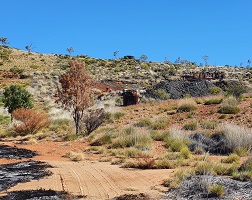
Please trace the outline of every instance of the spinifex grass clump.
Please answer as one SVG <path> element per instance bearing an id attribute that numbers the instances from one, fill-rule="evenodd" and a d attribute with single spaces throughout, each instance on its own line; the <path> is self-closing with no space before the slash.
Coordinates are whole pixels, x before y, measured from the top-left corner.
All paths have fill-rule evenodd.
<path id="1" fill-rule="evenodd" d="M 226 99 L 225 98 L 221 104 L 220 108 L 218 112 L 224 114 L 236 114 L 241 110 L 237 107 L 238 103 L 238 102 L 235 97 L 231 96 L 228 96 Z"/>
<path id="2" fill-rule="evenodd" d="M 125 129 L 121 132 L 119 134 L 117 138 L 112 142 L 111 147 L 112 148 L 120 148 L 131 147 L 135 147 L 139 149 L 147 149 L 151 148 L 151 147 L 153 140 L 151 137 L 149 132 L 147 131 L 140 130 L 133 128 L 128 128 L 126 129 Z"/>
<path id="3" fill-rule="evenodd" d="M 207 97 L 205 100 L 205 104 L 204 102 L 205 105 L 220 104 L 223 100 L 223 96 L 219 96 L 221 95 L 217 96 L 213 96 Z"/>
<path id="4" fill-rule="evenodd" d="M 226 144 L 229 149 L 241 156 L 247 155 L 251 152 L 252 146 L 252 130 L 246 127 L 242 126 L 235 125 L 227 123 L 223 124 L 221 124 L 219 128 L 223 133 L 225 136 Z"/>
<path id="5" fill-rule="evenodd" d="M 192 98 L 187 98 L 179 100 L 177 110 L 177 112 L 189 112 L 193 111 L 197 109 L 197 105 L 196 101 Z"/>

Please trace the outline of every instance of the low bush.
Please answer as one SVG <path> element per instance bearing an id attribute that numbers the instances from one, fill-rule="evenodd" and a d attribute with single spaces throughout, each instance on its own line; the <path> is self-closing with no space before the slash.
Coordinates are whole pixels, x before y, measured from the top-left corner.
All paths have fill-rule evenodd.
<path id="1" fill-rule="evenodd" d="M 208 186 L 208 192 L 211 197 L 221 197 L 225 195 L 225 192 L 223 186 L 219 184 L 216 184 Z"/>
<path id="2" fill-rule="evenodd" d="M 138 127 L 147 127 L 151 126 L 152 123 L 150 119 L 148 118 L 144 118 L 140 119 L 137 123 L 133 124 Z"/>
<path id="3" fill-rule="evenodd" d="M 92 110 L 87 113 L 83 118 L 81 122 L 81 124 L 84 128 L 85 126 L 85 134 L 88 135 L 95 130 L 105 121 L 106 117 L 104 109 L 98 109 L 96 110 Z"/>
<path id="4" fill-rule="evenodd" d="M 240 112 L 240 109 L 238 107 L 232 106 L 222 106 L 218 111 L 219 113 L 224 114 L 236 114 Z"/>
<path id="5" fill-rule="evenodd" d="M 10 123 L 11 122 L 10 117 L 11 116 L 5 115 L 0 115 L 0 124 L 2 125 L 6 125 Z"/>
<path id="6" fill-rule="evenodd" d="M 164 146 L 170 150 L 174 152 L 180 152 L 183 147 L 187 147 L 187 145 L 188 141 L 186 139 L 171 137 L 169 137 L 165 139 L 165 143 Z"/>
<path id="7" fill-rule="evenodd" d="M 89 144 L 92 146 L 101 146 L 103 145 L 112 143 L 112 138 L 110 134 L 105 134 L 100 137 L 96 139 L 91 143 Z"/>
<path id="8" fill-rule="evenodd" d="M 78 162 L 79 161 L 80 161 L 84 160 L 84 156 L 83 153 L 79 152 L 68 151 L 70 152 L 66 153 L 63 157 L 70 158 L 70 160 Z"/>
<path id="9" fill-rule="evenodd" d="M 204 104 L 206 105 L 219 104 L 224 100 L 220 97 L 210 97 L 212 98 L 208 98 L 206 99 Z"/>
<path id="10" fill-rule="evenodd" d="M 162 89 L 158 89 L 154 91 L 154 92 L 158 99 L 165 100 L 169 99 L 170 97 L 168 93 L 166 93 L 166 91 Z"/>
<path id="11" fill-rule="evenodd" d="M 189 159 L 191 157 L 191 153 L 188 147 L 186 146 L 185 146 L 181 148 L 180 151 L 180 157 L 184 159 Z"/>
<path id="12" fill-rule="evenodd" d="M 225 136 L 227 142 L 228 148 L 230 148 L 233 152 L 238 149 L 243 149 L 247 151 L 249 154 L 252 148 L 252 130 L 248 128 L 241 126 L 225 123 L 226 124 L 221 124 L 219 128 L 223 133 Z"/>
<path id="13" fill-rule="evenodd" d="M 225 114 L 221 114 L 223 115 L 220 115 L 219 119 L 225 119 L 227 115 Z"/>
<path id="14" fill-rule="evenodd" d="M 119 136 L 112 142 L 111 147 L 112 148 L 120 148 L 131 147 L 135 147 L 138 149 L 149 149 L 151 146 L 153 141 L 149 133 L 150 132 L 138 131 L 134 130 L 136 129 L 126 129 L 120 133 L 119 132 Z"/>
<path id="15" fill-rule="evenodd" d="M 170 118 L 164 117 L 161 117 L 157 118 L 153 123 L 152 121 L 151 127 L 153 130 L 157 130 L 164 129 L 168 126 L 170 120 L 168 119 Z"/>
<path id="16" fill-rule="evenodd" d="M 222 91 L 222 89 L 218 87 L 213 87 L 211 88 L 210 88 L 208 92 L 213 95 L 217 95 L 221 93 Z"/>
<path id="17" fill-rule="evenodd" d="M 175 169 L 176 167 L 176 162 L 172 160 L 170 160 L 163 158 L 165 159 L 158 160 L 155 162 L 154 167 L 156 169 Z"/>
<path id="18" fill-rule="evenodd" d="M 119 119 L 124 116 L 124 113 L 120 112 L 117 112 L 113 114 L 115 120 Z"/>
<path id="19" fill-rule="evenodd" d="M 190 98 L 184 98 L 186 99 L 181 99 L 178 103 L 177 112 L 191 112 L 197 109 L 197 105 L 194 99 Z"/>
<path id="20" fill-rule="evenodd" d="M 204 162 L 206 161 L 198 163 L 194 170 L 194 171 L 196 175 L 223 175 L 221 176 L 226 175 L 231 176 L 236 170 L 237 172 L 237 165 L 226 165 L 218 163 Z"/>
<path id="21" fill-rule="evenodd" d="M 153 140 L 158 141 L 164 141 L 166 137 L 167 138 L 169 136 L 169 132 L 165 131 L 167 132 L 159 132 L 154 130 L 150 132 L 150 135 Z"/>
<path id="22" fill-rule="evenodd" d="M 197 128 L 197 122 L 193 122 L 191 123 L 185 124 L 183 127 L 184 130 L 196 130 Z"/>
<path id="23" fill-rule="evenodd" d="M 201 122 L 201 127 L 204 129 L 214 129 L 218 126 L 218 122 L 214 121 L 203 121 L 205 122 Z"/>
<path id="24" fill-rule="evenodd" d="M 64 138 L 64 141 L 71 141 L 79 139 L 77 138 L 79 137 L 75 134 L 68 134 L 70 135 L 66 135 Z"/>
<path id="25" fill-rule="evenodd" d="M 58 135 L 56 136 L 60 136 L 67 137 L 70 133 L 70 136 L 73 132 L 74 134 L 74 127 L 71 120 L 64 118 L 60 119 L 56 119 L 51 121 L 49 128 L 49 130 L 54 132 Z"/>
<path id="26" fill-rule="evenodd" d="M 226 95 L 229 96 L 234 96 L 236 98 L 240 98 L 242 94 L 246 92 L 246 88 L 244 86 L 240 85 L 234 85 L 236 86 L 229 87 L 226 91 Z"/>
<path id="27" fill-rule="evenodd" d="M 241 181 L 251 181 L 252 179 L 252 171 L 242 171 L 238 172 L 234 172 L 232 176 L 233 179 Z"/>
<path id="28" fill-rule="evenodd" d="M 41 129 L 49 125 L 50 123 L 48 115 L 42 111 L 38 112 L 34 110 L 21 108 L 22 109 L 17 109 L 12 112 L 13 118 L 19 121 L 19 122 L 14 123 L 13 127 L 14 131 L 20 135 L 34 134 L 35 133 Z"/>
<path id="29" fill-rule="evenodd" d="M 239 163 L 240 161 L 240 156 L 239 156 L 236 154 L 231 154 L 226 158 L 222 159 L 221 162 L 226 163 Z"/>
<path id="30" fill-rule="evenodd" d="M 131 158 L 137 158 L 141 156 L 142 155 L 142 151 L 134 147 L 129 147 L 131 148 L 124 149 L 126 150 L 122 153 L 126 156 L 124 157 Z"/>
<path id="31" fill-rule="evenodd" d="M 252 157 L 250 157 L 244 162 L 243 162 L 239 169 L 241 171 L 252 171 Z"/>

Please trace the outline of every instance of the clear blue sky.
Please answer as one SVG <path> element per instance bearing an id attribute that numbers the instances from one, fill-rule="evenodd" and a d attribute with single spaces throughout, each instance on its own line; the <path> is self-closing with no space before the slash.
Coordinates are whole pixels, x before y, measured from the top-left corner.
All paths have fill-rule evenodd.
<path id="1" fill-rule="evenodd" d="M 170 61 L 174 62 L 177 57 L 199 63 L 204 62 L 202 56 L 207 55 L 210 57 L 209 64 L 214 65 L 238 65 L 242 62 L 246 67 L 248 59 L 252 59 L 252 0 L 2 0 L 0 16 L 1 18 L 0 37 L 7 37 L 11 46 L 24 50 L 26 45 L 33 44 L 35 52 L 48 53 L 67 54 L 66 48 L 73 47 L 76 51 L 71 55 L 78 55 L 85 54 L 91 57 L 109 59 L 113 59 L 113 52 L 119 50 L 118 57 L 122 57 L 125 55 L 133 55 L 138 59 L 142 54 L 147 55 L 149 61 L 164 61 L 166 56 Z"/>

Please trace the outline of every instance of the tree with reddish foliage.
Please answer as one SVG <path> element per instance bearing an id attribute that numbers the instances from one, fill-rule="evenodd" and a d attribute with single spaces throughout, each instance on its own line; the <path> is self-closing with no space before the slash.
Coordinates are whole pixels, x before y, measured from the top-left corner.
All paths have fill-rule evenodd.
<path id="1" fill-rule="evenodd" d="M 57 94 L 58 100 L 57 98 L 56 102 L 61 103 L 62 107 L 67 110 L 71 111 L 75 123 L 76 133 L 77 137 L 79 135 L 80 127 L 80 123 L 83 117 L 85 109 L 86 109 L 92 105 L 93 105 L 93 99 L 91 90 L 93 82 L 92 78 L 89 75 L 83 63 L 75 61 L 70 63 L 70 70 L 64 74 L 60 76 L 59 81 L 60 84 L 57 87 L 58 92 Z"/>

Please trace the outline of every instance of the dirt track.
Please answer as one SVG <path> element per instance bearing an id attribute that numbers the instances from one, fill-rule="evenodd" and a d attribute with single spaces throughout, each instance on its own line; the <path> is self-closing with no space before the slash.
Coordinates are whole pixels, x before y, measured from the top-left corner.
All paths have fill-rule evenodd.
<path id="1" fill-rule="evenodd" d="M 116 165 L 110 165 L 110 163 L 99 162 L 83 161 L 78 163 L 69 161 L 49 161 L 47 162 L 55 168 L 49 168 L 53 173 L 53 175 L 43 179 L 26 183 L 21 183 L 9 189 L 8 191 L 39 189 L 39 188 L 56 190 L 57 191 L 65 191 L 75 195 L 82 195 L 87 197 L 84 199 L 110 199 L 117 196 L 128 193 L 132 194 L 137 193 L 142 193 L 149 194 L 154 199 L 161 199 L 163 194 L 159 191 L 163 189 L 160 185 L 163 179 L 169 176 L 171 170 L 145 170 L 123 169 Z"/>

